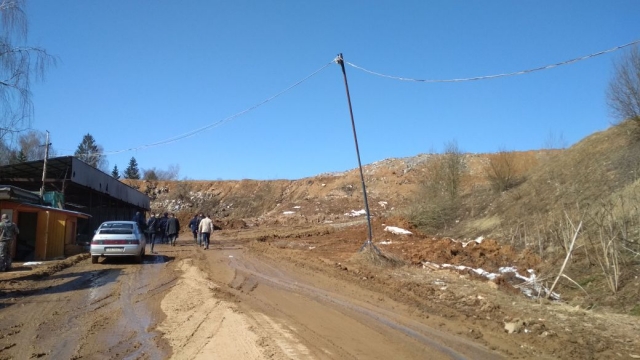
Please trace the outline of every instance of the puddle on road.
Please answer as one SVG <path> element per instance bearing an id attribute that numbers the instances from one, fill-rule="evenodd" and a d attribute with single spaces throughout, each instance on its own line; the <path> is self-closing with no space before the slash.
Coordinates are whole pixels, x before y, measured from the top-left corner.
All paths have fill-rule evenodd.
<path id="1" fill-rule="evenodd" d="M 147 254 L 144 259 L 143 261 L 143 265 L 146 264 L 161 264 L 166 263 L 170 261 L 170 259 L 168 256 L 155 254 L 151 255 Z"/>
<path id="2" fill-rule="evenodd" d="M 167 357 L 156 343 L 155 338 L 159 338 L 159 333 L 152 329 L 157 319 L 153 312 L 152 297 L 163 292 L 170 284 L 164 284 L 165 281 L 157 276 L 163 272 L 164 265 L 173 259 L 169 256 L 154 254 L 145 256 L 142 264 L 131 263 L 131 259 L 121 258 L 110 258 L 101 263 L 105 268 L 98 271 L 91 277 L 88 288 L 88 304 L 94 307 L 94 319 L 107 318 L 114 316 L 103 312 L 108 311 L 113 312 L 115 306 L 120 313 L 113 324 L 109 329 L 100 334 L 103 343 L 110 353 L 117 353 L 123 359 L 138 359 L 142 358 L 161 359 Z"/>
<path id="3" fill-rule="evenodd" d="M 97 300 L 102 298 L 108 295 L 109 290 L 104 286 L 109 283 L 116 281 L 121 272 L 119 269 L 107 269 L 103 270 L 100 270 L 91 275 L 89 282 L 89 290 L 88 299 L 90 304 Z"/>
<path id="4" fill-rule="evenodd" d="M 146 255 L 140 270 L 132 274 L 123 284 L 121 291 L 121 300 L 130 304 L 123 304 L 123 319 L 120 323 L 124 331 L 130 331 L 134 332 L 135 339 L 131 339 L 131 344 L 134 345 L 135 350 L 127 354 L 123 359 L 135 359 L 146 358 L 159 359 L 167 357 L 158 348 L 154 338 L 158 337 L 159 333 L 155 331 L 150 331 L 154 323 L 154 316 L 148 302 L 146 301 L 153 290 L 160 292 L 169 285 L 164 283 L 158 278 L 158 274 L 162 271 L 158 267 L 171 261 L 170 257 L 163 255 L 154 254 L 152 255 Z"/>

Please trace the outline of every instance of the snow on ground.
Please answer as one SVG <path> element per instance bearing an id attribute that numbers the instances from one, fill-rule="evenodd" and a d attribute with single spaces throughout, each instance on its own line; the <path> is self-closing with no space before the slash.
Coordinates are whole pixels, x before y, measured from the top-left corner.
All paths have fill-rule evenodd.
<path id="1" fill-rule="evenodd" d="M 384 231 L 390 232 L 394 234 L 411 234 L 413 233 L 409 231 L 398 227 L 392 226 L 386 226 L 384 229 Z"/>
<path id="2" fill-rule="evenodd" d="M 351 212 L 343 214 L 346 216 L 355 217 L 359 216 L 366 215 L 366 210 L 364 209 L 356 211 L 357 210 L 351 210 Z"/>
<path id="3" fill-rule="evenodd" d="M 513 273 L 516 278 L 522 281 L 522 283 L 513 285 L 515 287 L 521 290 L 524 295 L 531 298 L 547 297 L 549 293 L 549 289 L 538 283 L 534 270 L 530 269 L 526 270 L 530 275 L 529 277 L 519 274 L 516 267 L 500 267 L 497 273 L 488 272 L 481 268 L 473 268 L 462 265 L 441 264 L 441 265 L 429 262 L 422 262 L 423 268 L 450 269 L 454 269 L 460 271 L 464 271 L 469 270 L 492 281 L 504 274 Z M 554 300 L 559 300 L 561 295 L 553 291 L 549 297 Z"/>

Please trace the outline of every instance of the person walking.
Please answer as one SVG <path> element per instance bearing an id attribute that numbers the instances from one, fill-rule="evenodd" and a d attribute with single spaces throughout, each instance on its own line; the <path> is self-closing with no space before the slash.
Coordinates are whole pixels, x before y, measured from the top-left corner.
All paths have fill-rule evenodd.
<path id="1" fill-rule="evenodd" d="M 180 231 L 180 225 L 178 219 L 176 218 L 174 213 L 171 213 L 167 221 L 166 230 L 166 234 L 168 235 L 169 241 L 171 246 L 175 246 L 178 235 Z"/>
<path id="2" fill-rule="evenodd" d="M 0 271 L 8 271 L 11 267 L 11 249 L 12 243 L 14 238 L 19 232 L 17 225 L 10 221 L 7 214 L 2 214 L 0 222 Z"/>
<path id="3" fill-rule="evenodd" d="M 201 220 L 199 226 L 199 231 L 202 235 L 202 239 L 204 248 L 206 250 L 209 248 L 210 236 L 214 229 L 214 227 L 213 223 L 208 214 L 207 213 L 206 217 Z"/>
<path id="4" fill-rule="evenodd" d="M 147 223 L 147 232 L 151 246 L 151 253 L 154 254 L 154 245 L 157 234 L 158 224 L 158 220 L 155 216 L 155 213 L 152 213 Z"/>
<path id="5" fill-rule="evenodd" d="M 198 214 L 197 214 L 190 220 L 189 224 L 189 228 L 191 229 L 195 243 L 196 242 L 197 244 L 198 240 Z"/>
<path id="6" fill-rule="evenodd" d="M 140 231 L 146 232 L 145 231 L 147 228 L 147 223 L 145 219 L 145 216 L 138 211 L 139 212 L 136 212 L 132 220 L 138 224 Z"/>
<path id="7" fill-rule="evenodd" d="M 204 217 L 203 213 L 199 213 L 198 216 L 196 226 L 197 236 L 197 240 L 198 246 L 201 246 L 202 244 L 202 235 L 199 230 L 199 226 L 201 221 Z"/>
<path id="8" fill-rule="evenodd" d="M 160 243 L 164 244 L 164 243 L 168 242 L 167 239 L 167 234 L 166 229 L 167 231 L 168 214 L 169 213 L 165 212 L 162 217 L 158 220 L 159 230 Z"/>

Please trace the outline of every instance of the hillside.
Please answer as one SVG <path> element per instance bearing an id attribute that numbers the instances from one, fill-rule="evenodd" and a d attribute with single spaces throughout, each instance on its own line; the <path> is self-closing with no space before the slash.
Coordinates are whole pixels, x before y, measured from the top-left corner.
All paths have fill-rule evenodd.
<path id="1" fill-rule="evenodd" d="M 497 271 L 500 266 L 518 265 L 536 269 L 550 286 L 569 250 L 576 229 L 581 226 L 562 280 L 558 286 L 565 299 L 577 299 L 579 305 L 589 308 L 605 307 L 626 313 L 640 314 L 638 277 L 639 221 L 637 190 L 640 171 L 640 143 L 637 139 L 634 124 L 624 123 L 588 137 L 566 150 L 547 150 L 509 153 L 519 181 L 505 191 L 495 191 L 487 177 L 487 166 L 495 154 L 463 154 L 465 169 L 452 219 L 442 228 L 426 228 L 413 221 L 418 205 L 431 203 L 421 190 L 429 180 L 430 165 L 444 155 L 424 154 L 407 158 L 383 160 L 364 166 L 369 206 L 374 223 L 374 241 L 389 236 L 378 227 L 386 223 L 410 229 L 419 239 L 454 239 L 462 242 L 481 237 L 492 240 L 495 261 L 488 261 L 462 248 L 437 255 L 445 245 L 421 242 L 421 248 L 403 249 L 401 256 L 417 266 L 427 262 L 446 262 Z M 173 182 L 125 181 L 151 195 L 153 212 L 175 212 L 184 225 L 197 212 L 210 213 L 221 229 L 259 228 L 284 230 L 285 236 L 299 236 L 294 229 L 328 226 L 339 228 L 338 224 L 354 224 L 362 229 L 362 239 L 366 238 L 363 215 L 354 213 L 364 208 L 359 171 L 355 169 L 341 173 L 323 174 L 298 180 L 178 181 Z M 311 231 L 306 236 L 323 233 Z M 265 230 L 268 235 L 277 230 Z"/>

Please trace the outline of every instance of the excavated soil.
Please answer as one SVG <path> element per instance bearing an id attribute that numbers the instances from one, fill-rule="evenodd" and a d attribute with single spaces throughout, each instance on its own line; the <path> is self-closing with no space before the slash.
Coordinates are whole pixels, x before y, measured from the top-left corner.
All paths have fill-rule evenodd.
<path id="1" fill-rule="evenodd" d="M 390 218 L 373 220 L 373 242 L 367 243 L 367 225 L 361 218 L 349 222 L 293 226 L 255 226 L 238 223 L 215 233 L 210 250 L 200 249 L 186 233 L 175 246 L 157 245 L 158 254 L 147 255 L 143 265 L 107 259 L 93 265 L 85 255 L 39 265 L 16 264 L 14 270 L 0 275 L 0 359 L 391 359 L 591 359 L 636 358 L 640 355 L 640 324 L 634 316 L 604 314 L 558 301 L 527 297 L 520 291 L 521 279 L 511 273 L 490 281 L 476 269 L 498 274 L 501 267 L 515 267 L 520 275 L 528 275 L 527 270 L 539 271 L 540 260 L 530 252 L 522 253 L 489 239 L 458 241 L 415 234 L 399 235 L 383 230 L 388 226 L 407 226 Z M 467 268 L 442 268 L 442 264 L 463 265 Z M 539 282 L 545 284 L 544 274 L 539 274 Z"/>

